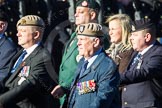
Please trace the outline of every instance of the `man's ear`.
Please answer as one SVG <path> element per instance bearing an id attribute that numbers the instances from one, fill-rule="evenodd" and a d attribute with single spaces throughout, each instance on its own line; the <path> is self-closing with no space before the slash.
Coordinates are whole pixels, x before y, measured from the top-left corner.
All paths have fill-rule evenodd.
<path id="1" fill-rule="evenodd" d="M 5 23 L 1 23 L 0 26 L 0 30 L 3 30 L 4 26 L 5 28 Z"/>
<path id="2" fill-rule="evenodd" d="M 90 14 L 91 16 L 91 20 L 94 20 L 96 18 L 96 14 L 93 10 Z"/>
<path id="3" fill-rule="evenodd" d="M 40 38 L 40 32 L 39 31 L 35 31 L 34 34 L 34 39 L 36 39 Z"/>
<path id="4" fill-rule="evenodd" d="M 94 47 L 95 47 L 99 46 L 100 42 L 99 38 L 95 38 L 93 42 L 94 42 Z"/>
<path id="5" fill-rule="evenodd" d="M 146 33 L 145 36 L 146 43 L 147 41 L 148 43 L 151 39 L 151 34 L 150 33 Z"/>

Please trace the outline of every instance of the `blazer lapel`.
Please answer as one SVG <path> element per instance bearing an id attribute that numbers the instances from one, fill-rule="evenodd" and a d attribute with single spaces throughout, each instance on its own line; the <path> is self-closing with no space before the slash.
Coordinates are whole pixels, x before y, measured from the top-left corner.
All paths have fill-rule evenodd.
<path id="1" fill-rule="evenodd" d="M 100 63 L 101 63 L 105 56 L 104 57 L 104 52 L 103 52 L 101 53 L 100 53 L 94 62 L 95 63 L 91 63 L 93 64 L 87 69 L 86 70 L 79 79 L 83 78 L 85 76 L 89 73 L 91 72 L 95 72 L 96 66 L 97 68 Z"/>
<path id="2" fill-rule="evenodd" d="M 31 60 L 37 53 L 37 52 L 43 47 L 39 46 L 22 62 L 24 63 L 21 63 L 21 64 L 9 78 L 6 83 L 7 84 L 11 82 L 20 72 L 24 65 L 28 65 L 32 62 L 30 62 Z M 15 62 L 14 61 L 10 68 L 10 72 L 12 68 L 12 67 L 16 61 L 17 59 L 21 54 L 23 50 L 23 49 L 19 52 L 18 53 L 14 60 Z"/>
<path id="3" fill-rule="evenodd" d="M 81 68 L 84 61 L 84 58 L 82 58 L 78 64 L 76 72 L 74 76 L 74 79 L 71 85 L 73 85 L 71 87 L 76 83 L 78 78 L 80 74 Z"/>

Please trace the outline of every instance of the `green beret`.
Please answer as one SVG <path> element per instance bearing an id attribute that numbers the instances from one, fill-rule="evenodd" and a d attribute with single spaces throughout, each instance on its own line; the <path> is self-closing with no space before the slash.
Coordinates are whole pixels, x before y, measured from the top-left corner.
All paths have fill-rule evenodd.
<path id="1" fill-rule="evenodd" d="M 89 23 L 87 24 L 82 24 L 78 26 L 76 31 L 77 33 L 77 35 L 85 36 L 94 37 L 103 37 L 104 35 L 104 33 L 102 31 L 102 26 L 100 24 L 94 23 Z"/>
<path id="2" fill-rule="evenodd" d="M 17 22 L 17 26 L 36 26 L 43 27 L 44 29 L 45 25 L 45 24 L 42 18 L 38 16 L 34 15 L 28 15 L 23 17 Z"/>
<path id="3" fill-rule="evenodd" d="M 148 18 L 144 18 L 140 20 L 135 20 L 132 25 L 132 32 L 134 32 L 142 30 L 153 27 L 154 26 L 156 25 Z"/>
<path id="4" fill-rule="evenodd" d="M 99 11 L 100 9 L 100 5 L 95 1 L 97 0 L 80 0 L 76 3 L 76 7 L 78 7 L 78 6 L 91 8 Z"/>

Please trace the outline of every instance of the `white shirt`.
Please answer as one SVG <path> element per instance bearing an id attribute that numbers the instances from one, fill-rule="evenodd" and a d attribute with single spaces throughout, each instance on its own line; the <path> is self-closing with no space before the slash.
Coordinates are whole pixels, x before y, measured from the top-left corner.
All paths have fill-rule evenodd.
<path id="1" fill-rule="evenodd" d="M 37 44 L 35 44 L 29 48 L 23 50 L 26 50 L 27 54 L 25 56 L 23 60 L 25 60 L 34 50 L 39 44 L 38 42 Z"/>

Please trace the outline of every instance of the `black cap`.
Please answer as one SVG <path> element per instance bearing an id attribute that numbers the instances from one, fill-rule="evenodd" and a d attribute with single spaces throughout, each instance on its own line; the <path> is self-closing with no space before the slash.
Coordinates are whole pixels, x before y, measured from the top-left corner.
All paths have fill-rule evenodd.
<path id="1" fill-rule="evenodd" d="M 8 21 L 8 16 L 1 8 L 0 11 L 0 21 Z"/>
<path id="2" fill-rule="evenodd" d="M 144 18 L 140 20 L 135 20 L 132 25 L 132 32 L 136 32 L 137 31 L 142 30 L 153 27 L 155 24 L 148 18 Z"/>
<path id="3" fill-rule="evenodd" d="M 99 11 L 100 9 L 100 5 L 95 1 L 97 0 L 80 0 L 76 3 L 76 7 L 78 7 L 78 6 L 91 8 Z"/>

